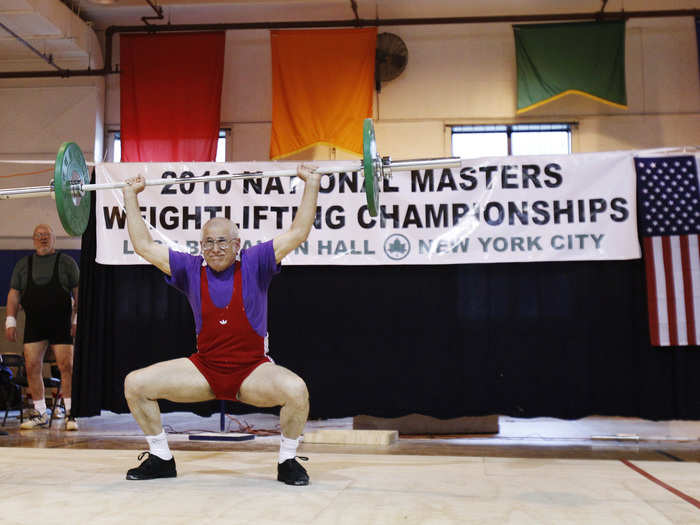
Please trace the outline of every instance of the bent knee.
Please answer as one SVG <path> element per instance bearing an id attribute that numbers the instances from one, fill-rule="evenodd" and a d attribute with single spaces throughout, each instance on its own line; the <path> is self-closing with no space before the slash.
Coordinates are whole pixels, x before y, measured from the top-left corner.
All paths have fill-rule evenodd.
<path id="1" fill-rule="evenodd" d="M 304 405 L 309 403 L 309 393 L 306 384 L 300 377 L 295 380 L 290 382 L 286 385 L 285 392 L 289 402 L 299 405 Z"/>
<path id="2" fill-rule="evenodd" d="M 139 370 L 130 372 L 125 378 L 124 383 L 124 391 L 126 399 L 133 398 L 144 397 L 146 394 L 146 382 Z"/>

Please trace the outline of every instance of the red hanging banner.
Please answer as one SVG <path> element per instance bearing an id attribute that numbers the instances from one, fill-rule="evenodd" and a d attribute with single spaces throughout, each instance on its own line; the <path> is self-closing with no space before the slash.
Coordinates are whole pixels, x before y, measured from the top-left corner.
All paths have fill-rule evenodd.
<path id="1" fill-rule="evenodd" d="M 148 161 L 215 161 L 219 128 L 225 42 L 225 32 L 209 33 L 120 35 L 121 72 L 120 79 L 122 162 Z"/>

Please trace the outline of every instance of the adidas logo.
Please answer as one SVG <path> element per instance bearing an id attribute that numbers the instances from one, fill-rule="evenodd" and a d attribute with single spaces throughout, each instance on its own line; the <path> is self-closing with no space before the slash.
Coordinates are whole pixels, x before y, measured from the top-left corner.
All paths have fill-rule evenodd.
<path id="1" fill-rule="evenodd" d="M 226 320 L 221 320 L 218 322 L 222 325 L 226 325 L 228 321 Z"/>

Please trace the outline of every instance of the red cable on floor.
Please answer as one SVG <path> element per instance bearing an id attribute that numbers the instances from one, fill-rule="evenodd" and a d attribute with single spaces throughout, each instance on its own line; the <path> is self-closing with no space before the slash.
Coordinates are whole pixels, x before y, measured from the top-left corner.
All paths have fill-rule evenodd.
<path id="1" fill-rule="evenodd" d="M 244 433 L 253 434 L 263 436 L 267 436 L 278 435 L 282 432 L 279 428 L 275 429 L 256 429 L 246 421 L 241 422 L 235 417 L 231 415 L 227 414 L 227 418 L 235 422 L 238 426 L 237 432 Z"/>
<path id="2" fill-rule="evenodd" d="M 672 493 L 698 508 L 700 508 L 700 501 L 665 483 L 647 472 L 628 461 L 623 459 L 619 460 L 627 466 L 653 482 L 666 489 Z"/>

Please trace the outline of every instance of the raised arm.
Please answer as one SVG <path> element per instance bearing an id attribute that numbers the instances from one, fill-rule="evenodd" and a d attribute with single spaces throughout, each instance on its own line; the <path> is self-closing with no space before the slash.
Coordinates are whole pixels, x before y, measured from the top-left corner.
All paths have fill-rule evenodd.
<path id="1" fill-rule="evenodd" d="M 145 188 L 145 180 L 141 174 L 136 177 L 132 177 L 126 180 L 127 186 L 123 187 L 122 190 L 126 212 L 128 231 L 130 239 L 136 253 L 168 275 L 171 275 L 169 260 L 169 251 L 166 246 L 155 242 L 152 238 L 142 217 L 137 195 Z"/>
<path id="2" fill-rule="evenodd" d="M 317 201 L 320 185 L 320 174 L 315 172 L 316 166 L 309 166 L 301 164 L 297 168 L 297 176 L 306 182 L 300 205 L 290 228 L 285 232 L 279 235 L 273 239 L 273 246 L 277 263 L 281 262 L 286 255 L 295 249 L 303 242 L 307 239 L 308 235 L 315 220 Z"/>

